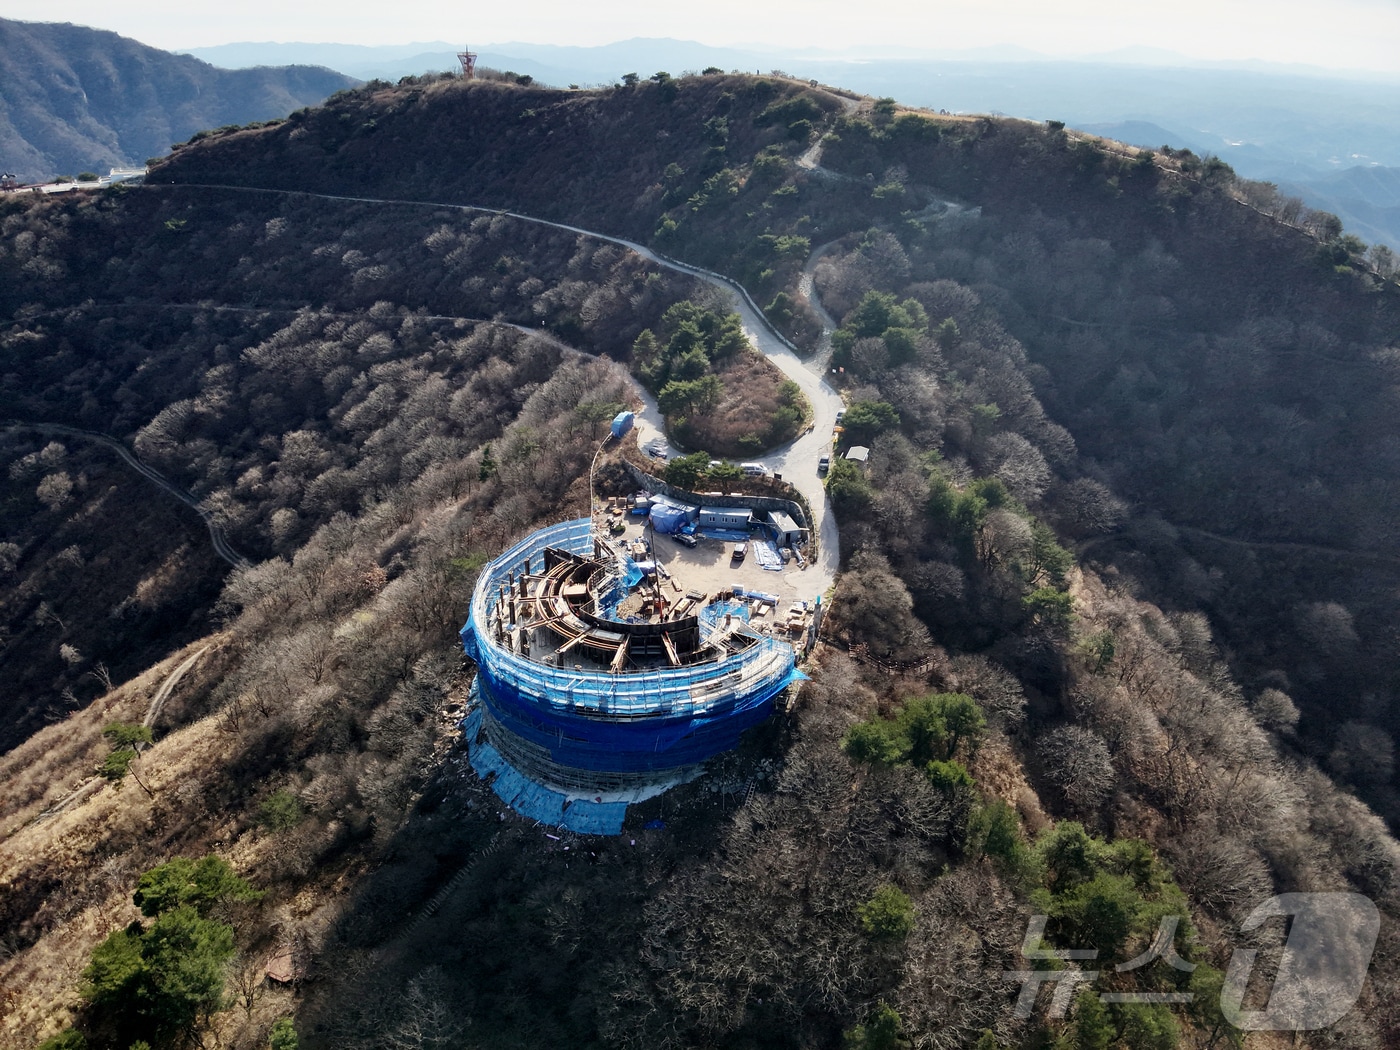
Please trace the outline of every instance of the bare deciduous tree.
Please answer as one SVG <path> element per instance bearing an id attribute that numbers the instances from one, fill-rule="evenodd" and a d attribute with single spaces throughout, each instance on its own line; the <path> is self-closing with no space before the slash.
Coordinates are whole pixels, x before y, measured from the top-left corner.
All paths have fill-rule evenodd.
<path id="1" fill-rule="evenodd" d="M 1394 774 L 1394 744 L 1389 734 L 1377 726 L 1350 719 L 1339 727 L 1333 747 L 1328 756 L 1328 763 L 1339 776 L 1357 784 L 1379 784 L 1388 782 Z"/>
<path id="2" fill-rule="evenodd" d="M 1103 803 L 1113 792 L 1117 779 L 1109 751 L 1102 737 L 1090 730 L 1080 726 L 1062 726 L 1046 735 L 1037 746 L 1037 753 L 1049 781 L 1076 807 L 1091 809 Z"/>
<path id="3" fill-rule="evenodd" d="M 1265 728 L 1278 733 L 1292 733 L 1296 728 L 1300 718 L 1299 710 L 1287 693 L 1275 688 L 1265 688 L 1256 698 L 1252 706 L 1252 710 L 1256 718 Z"/>
<path id="4" fill-rule="evenodd" d="M 1305 640 L 1319 650 L 1320 655 L 1339 655 L 1353 652 L 1360 641 L 1355 629 L 1353 614 L 1342 604 L 1335 602 L 1314 602 L 1301 605 L 1295 609 L 1295 621 Z"/>
<path id="5" fill-rule="evenodd" d="M 1078 534 L 1107 533 L 1118 527 L 1126 518 L 1126 506 L 1105 485 L 1091 478 L 1079 478 L 1057 488 L 1054 495 L 1056 506 L 1066 525 Z"/>
<path id="6" fill-rule="evenodd" d="M 1233 834 L 1222 834 L 1219 827 L 1206 823 L 1195 827 L 1171 842 L 1170 850 L 1177 876 L 1196 902 L 1221 918 L 1234 918 L 1246 914 L 1273 893 L 1273 884 L 1267 864 L 1259 852 Z"/>
<path id="7" fill-rule="evenodd" d="M 41 480 L 36 490 L 36 496 L 49 510 L 56 511 L 63 506 L 70 500 L 74 486 L 73 481 L 66 472 L 60 471 L 46 476 Z"/>
<path id="8" fill-rule="evenodd" d="M 110 672 L 104 662 L 98 661 L 87 673 L 91 677 L 97 680 L 105 692 L 110 692 L 113 688 L 113 683 Z"/>
<path id="9" fill-rule="evenodd" d="M 1051 479 L 1050 471 L 1042 453 L 1022 435 L 1012 432 L 995 433 L 986 443 L 986 456 L 994 474 L 1002 480 L 1013 494 L 1024 503 L 1031 504 L 1037 502 L 1044 493 Z"/>
<path id="10" fill-rule="evenodd" d="M 65 623 L 54 610 L 49 602 L 45 600 L 40 602 L 33 615 L 35 622 L 41 626 L 56 624 L 60 631 L 67 631 Z"/>
<path id="11" fill-rule="evenodd" d="M 405 990 L 394 1021 L 382 1035 L 380 1045 L 389 1050 L 454 1050 L 462 1045 L 461 1040 L 466 1027 L 449 1004 L 449 994 L 440 968 L 431 967 L 410 980 Z"/>
<path id="12" fill-rule="evenodd" d="M 1019 681 L 1006 670 L 980 655 L 965 655 L 954 658 L 951 668 L 950 685 L 958 691 L 973 696 L 990 719 L 1009 729 L 1019 726 L 1025 719 L 1026 697 Z"/>
<path id="13" fill-rule="evenodd" d="M 844 602 L 834 605 L 828 620 L 831 631 L 838 637 L 855 629 L 865 638 L 872 654 L 883 660 L 907 661 L 926 657 L 932 648 L 932 640 L 926 626 L 914 616 L 912 599 L 905 585 L 882 556 L 863 552 L 852 558 L 850 571 L 845 576 Z"/>
<path id="14" fill-rule="evenodd" d="M 1033 537 L 1031 525 L 1023 516 L 1000 506 L 988 513 L 984 524 L 977 536 L 978 554 L 984 565 L 989 568 L 1008 563 L 1026 554 L 1031 548 Z"/>
<path id="15" fill-rule="evenodd" d="M 264 996 L 267 988 L 266 965 L 261 955 L 244 950 L 234 959 L 229 968 L 234 1002 L 243 1009 L 246 1020 L 251 1021 L 254 1009 Z"/>

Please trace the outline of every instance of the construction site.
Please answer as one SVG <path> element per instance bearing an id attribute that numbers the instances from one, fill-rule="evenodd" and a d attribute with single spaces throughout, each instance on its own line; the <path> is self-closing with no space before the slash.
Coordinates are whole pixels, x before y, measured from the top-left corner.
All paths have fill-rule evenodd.
<path id="1" fill-rule="evenodd" d="M 594 834 L 620 834 L 627 806 L 699 776 L 707 759 L 736 747 L 743 732 L 769 719 L 777 698 L 802 675 L 796 668 L 797 650 L 810 645 L 821 617 L 820 595 L 796 599 L 803 576 L 790 552 L 777 569 L 745 554 L 750 543 L 765 543 L 762 529 L 740 532 L 734 511 L 709 528 L 699 527 L 696 508 L 682 542 L 673 505 L 640 496 L 595 506 L 595 517 L 561 522 L 531 534 L 483 568 L 461 636 L 465 652 L 478 666 L 471 707 L 464 722 L 472 767 L 517 814 L 557 827 Z M 652 519 L 671 531 L 658 533 Z"/>

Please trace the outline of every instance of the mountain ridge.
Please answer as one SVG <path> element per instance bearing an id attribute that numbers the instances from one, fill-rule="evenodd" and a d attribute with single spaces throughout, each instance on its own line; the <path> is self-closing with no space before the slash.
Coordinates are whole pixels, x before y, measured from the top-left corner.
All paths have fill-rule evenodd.
<path id="1" fill-rule="evenodd" d="M 108 32 L 65 23 L 32 23 L 0 19 L 0 164 L 26 181 L 141 164 L 201 129 L 277 118 L 354 84 L 352 79 L 330 70 L 307 67 L 235 71 L 219 70 L 197 59 L 170 54 Z"/>
<path id="2" fill-rule="evenodd" d="M 691 41 L 639 38 L 595 47 L 501 43 L 478 47 L 481 64 L 532 76 L 538 83 L 554 86 L 612 84 L 630 70 L 645 76 L 660 68 L 675 74 L 710 67 L 768 72 L 771 67 L 908 104 L 968 113 L 1002 113 L 1032 119 L 1061 119 L 1088 130 L 1135 120 L 1174 129 L 1179 133 L 1152 141 L 1130 138 L 1131 144 L 1155 148 L 1164 143 L 1222 157 L 1244 176 L 1295 186 L 1310 206 L 1336 212 L 1368 240 L 1383 241 L 1400 251 L 1400 224 L 1369 209 L 1350 210 L 1347 199 L 1312 183 L 1329 177 L 1338 165 L 1358 162 L 1400 167 L 1399 81 L 1391 77 L 1308 67 L 1192 61 L 1174 53 L 1151 52 L 1152 62 L 1134 65 L 1109 55 L 1058 58 L 984 49 L 919 56 L 911 52 L 854 59 L 811 49 L 712 47 Z M 398 80 L 401 76 L 457 70 L 456 47 L 442 43 L 442 51 L 417 51 L 416 45 L 346 48 L 356 56 L 343 70 L 363 79 Z M 329 45 L 285 45 L 263 52 L 264 57 L 321 56 Z M 192 50 L 200 55 L 243 54 L 244 61 L 258 53 L 252 44 Z M 376 52 L 395 60 L 372 60 Z"/>

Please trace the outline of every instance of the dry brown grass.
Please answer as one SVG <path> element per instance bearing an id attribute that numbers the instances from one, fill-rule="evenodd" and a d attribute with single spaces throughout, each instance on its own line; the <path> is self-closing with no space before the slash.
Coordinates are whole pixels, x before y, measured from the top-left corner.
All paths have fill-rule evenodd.
<path id="1" fill-rule="evenodd" d="M 976 782 L 988 793 L 1013 805 L 1021 816 L 1028 832 L 1032 837 L 1051 823 L 1038 794 L 1028 779 L 1020 759 L 1005 736 L 997 733 L 991 733 L 967 765 Z"/>
<path id="2" fill-rule="evenodd" d="M 269 905 L 263 939 L 249 948 L 253 967 L 267 963 L 267 938 L 323 940 L 364 871 L 363 857 L 324 871 L 306 866 L 305 857 L 319 856 L 340 831 L 337 822 L 306 821 L 295 829 L 274 835 L 261 831 L 251 813 L 257 796 L 240 794 L 238 803 L 220 805 L 248 737 L 232 730 L 218 710 L 160 736 L 133 765 L 150 795 L 129 777 L 116 787 L 93 773 L 108 748 L 101 729 L 112 720 L 140 721 L 161 684 L 188 657 L 208 645 L 214 650 L 181 678 L 177 695 L 198 695 L 223 675 L 231 638 L 222 634 L 200 639 L 63 722 L 46 728 L 0 762 L 6 788 L 0 815 L 0 945 L 9 950 L 0 956 L 0 1047 L 30 1047 L 71 1024 L 81 1004 L 82 973 L 94 948 L 109 934 L 139 917 L 130 895 L 141 873 L 176 856 L 221 855 L 256 886 L 272 886 L 297 865 L 299 892 Z M 232 1049 L 263 1047 L 274 1020 L 294 1011 L 293 992 L 267 986 L 249 1011 L 237 1004 L 214 1019 L 217 1044 Z M 70 805 L 36 820 L 75 788 L 83 789 Z M 456 731 L 449 719 L 439 727 L 439 747 L 447 746 Z"/>
<path id="3" fill-rule="evenodd" d="M 154 799 L 129 778 L 119 786 L 103 782 L 93 771 L 109 749 L 101 729 L 112 720 L 140 721 L 152 694 L 184 658 L 204 645 L 227 643 L 225 636 L 211 636 L 175 654 L 63 722 L 46 728 L 0 761 L 5 793 L 0 802 L 0 898 L 9 897 L 28 911 L 6 930 L 12 953 L 0 963 L 0 1046 L 29 1046 L 66 1026 L 79 1003 L 80 976 L 93 948 L 112 931 L 138 917 L 130 895 L 139 873 L 180 853 L 194 854 L 236 845 L 238 824 L 234 814 L 215 814 L 198 822 L 180 820 L 181 811 L 226 764 L 238 738 L 221 732 L 215 715 L 161 737 L 134 764 Z M 42 819 L 36 819 L 76 788 L 88 791 L 69 806 Z M 179 688 L 198 688 L 198 679 L 213 662 L 205 662 L 188 675 Z"/>
<path id="4" fill-rule="evenodd" d="M 64 801 L 74 791 L 89 785 L 110 748 L 102 735 L 103 727 L 114 721 L 141 722 L 149 702 L 166 678 L 188 655 L 209 644 L 217 648 L 227 644 L 228 636 L 216 635 L 194 643 L 113 690 L 61 722 L 50 725 L 0 759 L 0 857 L 11 838 L 41 814 Z M 191 689 L 199 675 L 189 675 L 179 688 L 182 692 Z M 137 762 L 142 774 L 153 756 L 147 755 Z"/>
<path id="5" fill-rule="evenodd" d="M 110 749 L 100 732 L 111 721 L 140 721 L 148 698 L 173 664 L 168 660 L 116 689 L 63 721 L 46 727 L 0 760 L 0 838 L 7 847 L 11 838 L 25 825 L 96 775 L 95 770 Z"/>
<path id="6" fill-rule="evenodd" d="M 718 373 L 724 386 L 724 396 L 715 408 L 687 420 L 676 436 L 687 447 L 720 456 L 743 457 L 760 455 L 771 443 L 768 434 L 774 418 L 783 404 L 781 389 L 785 376 L 770 362 L 754 350 L 732 355 Z M 745 436 L 752 436 L 763 443 L 757 446 L 742 444 Z"/>

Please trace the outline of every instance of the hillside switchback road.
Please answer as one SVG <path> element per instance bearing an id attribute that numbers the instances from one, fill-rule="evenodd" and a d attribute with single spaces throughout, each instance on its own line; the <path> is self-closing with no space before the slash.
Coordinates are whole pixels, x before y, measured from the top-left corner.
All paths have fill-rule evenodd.
<path id="1" fill-rule="evenodd" d="M 810 525 L 819 537 L 819 557 L 813 566 L 816 576 L 811 582 L 818 593 L 824 593 L 833 584 L 840 560 L 839 533 L 817 464 L 822 454 L 830 451 L 832 431 L 843 401 L 826 379 L 825 355 L 819 355 L 809 364 L 800 357 L 791 343 L 772 326 L 744 288 L 726 276 L 667 257 L 643 245 L 620 237 L 498 208 L 440 202 L 327 194 L 307 191 L 197 183 L 181 183 L 191 188 L 267 194 L 399 207 L 445 209 L 485 215 L 499 215 L 576 234 L 624 247 L 651 263 L 703 280 L 729 297 L 733 309 L 740 315 L 748 340 L 803 391 L 812 408 L 812 426 L 791 443 L 769 451 L 761 458 L 767 467 L 791 483 L 806 498 L 815 519 Z M 664 438 L 660 416 L 653 399 L 641 392 L 645 410 L 638 416 L 638 440 L 644 444 Z"/>

